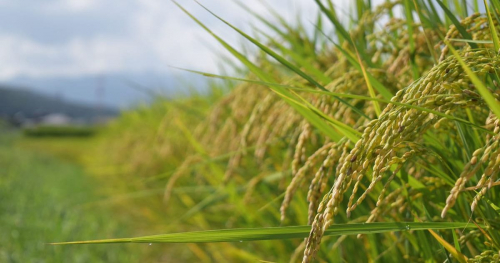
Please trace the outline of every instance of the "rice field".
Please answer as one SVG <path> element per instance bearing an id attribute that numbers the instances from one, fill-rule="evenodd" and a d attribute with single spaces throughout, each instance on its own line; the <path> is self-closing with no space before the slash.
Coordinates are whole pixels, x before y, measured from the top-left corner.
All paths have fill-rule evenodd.
<path id="1" fill-rule="evenodd" d="M 353 1 L 353 12 L 342 16 L 332 1 L 313 0 L 319 14 L 309 19 L 314 26 L 312 32 L 305 25 L 288 23 L 275 9 L 273 21 L 264 20 L 247 5 L 241 5 L 262 21 L 265 28 L 256 29 L 252 36 L 213 14 L 258 50 L 250 56 L 229 44 L 178 3 L 178 8 L 209 33 L 245 68 L 242 77 L 187 70 L 205 76 L 211 84 L 211 91 L 165 100 L 126 112 L 100 134 L 84 159 L 86 171 L 98 179 L 112 182 L 125 191 L 118 197 L 120 206 L 139 217 L 148 218 L 148 227 L 136 229 L 129 238 L 109 237 L 100 234 L 54 240 L 58 247 L 102 249 L 101 245 L 88 246 L 84 243 L 132 243 L 131 248 L 147 243 L 157 246 L 154 258 L 172 262 L 498 262 L 500 250 L 499 182 L 500 156 L 499 49 L 500 4 L 496 1 L 386 1 L 376 7 L 368 0 Z M 120 254 L 136 256 L 132 250 Z"/>

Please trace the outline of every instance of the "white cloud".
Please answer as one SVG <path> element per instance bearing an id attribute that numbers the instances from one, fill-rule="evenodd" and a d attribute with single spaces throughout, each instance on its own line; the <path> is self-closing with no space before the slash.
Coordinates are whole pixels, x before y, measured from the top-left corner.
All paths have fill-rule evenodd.
<path id="1" fill-rule="evenodd" d="M 64 6 L 64 4 L 66 8 L 73 11 L 81 11 L 88 10 L 95 6 L 97 2 L 96 0 L 59 0 L 60 4 Z"/>
<path id="2" fill-rule="evenodd" d="M 45 12 L 62 14 L 69 13 L 81 14 L 81 19 L 74 23 L 80 23 L 79 26 L 85 25 L 87 19 L 95 19 L 100 17 L 105 21 L 109 21 L 108 12 L 112 8 L 120 8 L 120 12 L 126 12 L 115 19 L 126 19 L 115 24 L 121 27 L 116 29 L 117 34 L 101 33 L 97 27 L 94 35 L 78 35 L 78 31 L 69 38 L 58 42 L 38 41 L 25 35 L 0 34 L 0 60 L 3 64 L 0 68 L 0 80 L 8 80 L 19 76 L 42 77 L 73 76 L 111 72 L 148 71 L 148 70 L 161 71 L 167 70 L 167 65 L 171 65 L 213 72 L 217 59 L 210 47 L 220 47 L 214 40 L 170 1 L 158 0 L 121 1 L 72 0 L 58 0 L 45 3 Z M 201 2 L 219 15 L 230 22 L 249 31 L 248 22 L 251 16 L 231 1 L 219 0 L 207 0 Z M 192 1 L 178 1 L 197 17 L 204 21 L 212 30 L 234 45 L 239 46 L 240 37 L 226 26 L 214 18 Z M 291 21 L 295 18 L 296 11 L 313 16 L 304 21 L 312 21 L 315 15 L 316 5 L 310 0 L 275 0 L 268 2 L 278 10 L 282 16 Z M 267 17 L 271 17 L 263 5 L 254 0 L 249 4 L 254 11 Z M 66 23 L 64 19 L 58 23 Z M 75 26 L 69 23 L 68 27 Z"/>
<path id="3" fill-rule="evenodd" d="M 53 0 L 50 2 L 46 2 L 41 6 L 41 10 L 51 13 L 60 13 L 65 12 L 76 13 L 90 11 L 99 7 L 100 1 L 94 0 Z"/>
<path id="4" fill-rule="evenodd" d="M 58 45 L 51 45 L 34 42 L 28 39 L 12 36 L 0 36 L 0 60 L 5 62 L 0 69 L 0 79 L 9 79 L 18 76 L 44 77 L 65 76 L 76 76 L 86 74 L 95 74 L 105 72 L 111 72 L 133 70 L 141 70 L 141 65 L 135 62 L 140 62 L 143 57 L 141 53 L 134 45 L 129 42 L 115 39 L 97 38 L 88 40 L 82 39 L 74 39 L 69 42 Z"/>

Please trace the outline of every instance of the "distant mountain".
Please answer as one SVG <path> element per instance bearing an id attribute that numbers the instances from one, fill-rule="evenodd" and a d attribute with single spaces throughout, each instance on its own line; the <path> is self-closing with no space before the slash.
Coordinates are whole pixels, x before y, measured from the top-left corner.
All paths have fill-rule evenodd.
<path id="1" fill-rule="evenodd" d="M 63 99 L 85 104 L 90 105 L 99 104 L 110 107 L 123 109 L 133 107 L 139 104 L 147 104 L 154 100 L 154 96 L 160 95 L 166 97 L 175 96 L 176 93 L 181 93 L 187 90 L 188 86 L 194 87 L 198 90 L 203 90 L 207 87 L 206 82 L 206 78 L 195 74 L 180 71 L 175 74 L 153 72 L 133 73 L 113 73 L 98 75 L 87 75 L 67 77 L 37 77 L 19 76 L 9 80 L 1 81 L 0 86 L 27 87 L 31 90 L 50 97 L 59 97 Z"/>
<path id="2" fill-rule="evenodd" d="M 105 119 L 119 115 L 119 111 L 113 108 L 92 106 L 63 100 L 62 98 L 52 97 L 21 88 L 9 87 L 0 87 L 0 118 L 5 119 L 14 124 L 21 124 L 27 120 L 34 120 L 52 114 L 62 114 L 67 116 L 72 119 L 85 123 L 91 123 L 101 119 Z"/>

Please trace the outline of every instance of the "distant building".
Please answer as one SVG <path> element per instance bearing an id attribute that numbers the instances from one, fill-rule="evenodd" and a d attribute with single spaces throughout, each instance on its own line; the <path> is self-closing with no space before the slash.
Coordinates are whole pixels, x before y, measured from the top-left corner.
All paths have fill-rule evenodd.
<path id="1" fill-rule="evenodd" d="M 62 113 L 52 113 L 42 117 L 38 123 L 39 125 L 46 126 L 67 126 L 72 124 L 72 118 Z"/>

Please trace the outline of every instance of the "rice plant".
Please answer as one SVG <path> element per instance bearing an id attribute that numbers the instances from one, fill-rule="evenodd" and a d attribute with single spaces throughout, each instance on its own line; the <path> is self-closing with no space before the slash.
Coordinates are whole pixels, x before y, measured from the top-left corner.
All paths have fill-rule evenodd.
<path id="1" fill-rule="evenodd" d="M 125 181 L 142 176 L 140 183 L 144 189 L 161 189 L 155 199 L 163 199 L 164 209 L 154 211 L 160 218 L 156 222 L 165 231 L 183 233 L 122 239 L 70 242 L 74 243 L 169 242 L 190 243 L 186 253 L 164 247 L 169 260 L 236 261 L 277 261 L 376 262 L 425 261 L 498 262 L 500 252 L 498 177 L 500 161 L 499 131 L 500 97 L 499 89 L 500 43 L 498 36 L 500 4 L 475 1 L 386 1 L 375 8 L 369 0 L 356 2 L 349 21 L 341 21 L 333 1 L 314 0 L 320 12 L 314 20 L 315 32 L 308 32 L 303 25 L 288 24 L 274 9 L 275 21 L 267 21 L 242 4 L 268 27 L 251 36 L 214 14 L 218 18 L 259 49 L 255 59 L 250 59 L 208 28 L 179 4 L 179 8 L 209 33 L 249 71 L 244 77 L 231 77 L 190 70 L 194 73 L 227 81 L 228 86 L 215 83 L 211 94 L 157 102 L 153 107 L 129 112 L 110 128 L 90 163 L 110 168 L 93 173 L 109 176 L 123 176 Z"/>

